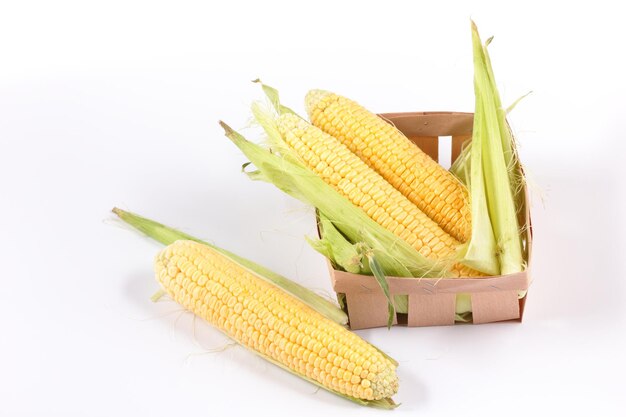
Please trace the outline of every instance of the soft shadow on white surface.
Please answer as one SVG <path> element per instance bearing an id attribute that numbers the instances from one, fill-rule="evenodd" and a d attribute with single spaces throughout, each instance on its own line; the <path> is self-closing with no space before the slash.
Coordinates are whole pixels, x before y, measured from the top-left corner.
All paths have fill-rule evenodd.
<path id="1" fill-rule="evenodd" d="M 619 178 L 599 176 L 592 172 L 584 177 L 546 177 L 543 182 L 553 185 L 545 198 L 545 209 L 535 203 L 533 214 L 535 233 L 535 243 L 533 249 L 533 273 L 534 281 L 529 293 L 529 315 L 548 320 L 562 319 L 583 320 L 601 319 L 608 317 L 619 318 L 624 316 L 621 303 L 625 289 L 623 278 L 625 274 L 622 259 L 624 251 L 623 239 L 618 236 L 624 232 L 623 212 L 614 196 L 620 182 Z M 606 203 L 599 205 L 599 201 Z"/>

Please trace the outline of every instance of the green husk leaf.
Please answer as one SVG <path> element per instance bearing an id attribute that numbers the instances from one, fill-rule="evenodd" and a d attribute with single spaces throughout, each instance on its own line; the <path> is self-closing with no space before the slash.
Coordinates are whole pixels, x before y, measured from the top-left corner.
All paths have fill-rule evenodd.
<path id="1" fill-rule="evenodd" d="M 510 105 L 506 108 L 505 113 L 506 114 L 508 115 L 519 103 L 520 102 L 529 95 L 532 94 L 532 91 L 529 91 L 529 92 L 523 95 L 517 99 Z"/>
<path id="2" fill-rule="evenodd" d="M 509 179 L 514 195 L 518 195 L 523 190 L 524 177 L 521 170 L 517 154 L 515 142 L 506 118 L 507 113 L 515 107 L 519 101 L 526 97 L 529 93 L 519 98 L 508 108 L 504 110 L 497 86 L 488 50 L 488 46 L 494 38 L 492 36 L 485 44 L 482 49 L 484 61 L 484 65 L 489 81 L 489 89 L 493 96 L 493 100 L 496 110 L 497 118 L 500 131 L 500 137 L 502 144 L 503 154 L 509 175 Z"/>
<path id="3" fill-rule="evenodd" d="M 519 99 L 505 111 L 502 107 L 487 49 L 493 38 L 489 38 L 484 46 L 481 43 L 476 26 L 472 21 L 472 35 L 474 59 L 476 104 L 472 142 L 467 144 L 451 168 L 451 172 L 468 186 L 472 203 L 473 229 L 471 238 L 467 245 L 463 263 L 481 271 L 494 275 L 519 271 L 524 266 L 521 242 L 523 236 L 519 227 L 517 216 L 524 208 L 524 179 L 516 152 L 515 143 L 506 120 L 506 115 L 523 97 Z M 515 239 L 515 232 L 521 238 Z"/>
<path id="4" fill-rule="evenodd" d="M 280 114 L 288 113 L 297 114 L 291 109 L 281 104 L 278 91 L 276 89 L 265 84 L 259 79 L 253 80 L 254 83 L 259 83 L 261 86 L 263 91 L 269 100 L 276 111 Z"/>
<path id="5" fill-rule="evenodd" d="M 320 296 L 307 288 L 260 265 L 226 250 L 182 232 L 133 213 L 116 208 L 111 210 L 122 220 L 136 229 L 164 245 L 168 245 L 178 240 L 190 240 L 207 245 L 260 278 L 279 287 L 306 304 L 327 318 L 343 326 L 347 325 L 348 318 L 345 312 L 332 302 Z"/>
<path id="6" fill-rule="evenodd" d="M 469 179 L 470 173 L 469 169 L 471 160 L 471 139 L 463 144 L 461 152 L 450 168 L 449 171 L 459 179 L 465 186 L 469 188 L 470 178 Z"/>
<path id="7" fill-rule="evenodd" d="M 332 262 L 334 266 L 349 272 L 362 275 L 374 275 L 369 264 L 362 254 L 362 250 L 363 244 L 352 244 L 340 233 L 323 213 L 319 213 L 319 226 L 321 239 L 306 238 L 313 248 L 326 257 Z M 396 313 L 408 313 L 408 295 L 394 295 L 393 298 Z M 382 279 L 379 273 L 378 279 Z"/>
<path id="8" fill-rule="evenodd" d="M 474 116 L 473 139 L 470 156 L 466 168 L 466 176 L 469 180 L 468 187 L 471 202 L 472 222 L 472 231 L 470 239 L 466 246 L 463 263 L 475 269 L 491 275 L 500 275 L 500 266 L 496 254 L 496 243 L 487 206 L 487 199 L 485 187 L 486 178 L 482 168 L 482 161 L 483 157 L 482 146 L 484 131 L 482 112 L 478 109 L 482 104 L 477 99 L 476 104 L 477 108 Z"/>
<path id="9" fill-rule="evenodd" d="M 345 293 L 337 293 L 337 299 L 340 307 L 345 310 L 346 308 L 347 310 L 346 298 Z"/>
<path id="10" fill-rule="evenodd" d="M 325 214 L 337 229 L 353 243 L 363 242 L 372 249 L 383 270 L 390 276 L 405 277 L 439 277 L 444 275 L 446 265 L 438 265 L 423 256 L 409 245 L 370 219 L 365 213 L 342 196 L 311 171 L 290 159 L 275 154 L 254 143 L 250 142 L 223 122 L 219 122 L 227 135 L 263 175 L 258 177 L 271 183 L 286 193 L 315 207 Z M 273 139 L 274 142 L 281 139 Z"/>
<path id="11" fill-rule="evenodd" d="M 394 304 L 396 312 L 396 313 L 407 314 L 408 314 L 408 295 L 394 295 Z"/>
<path id="12" fill-rule="evenodd" d="M 318 212 L 318 226 L 322 237 L 318 239 L 306 237 L 308 243 L 317 251 L 326 257 L 335 265 L 348 272 L 359 274 L 372 274 L 362 261 L 362 256 L 359 252 L 356 245 L 350 242 L 339 232 L 324 213 Z"/>
<path id="13" fill-rule="evenodd" d="M 297 165 L 302 166 L 302 162 L 297 154 L 284 142 L 275 122 L 275 114 L 270 111 L 259 102 L 254 102 L 251 107 L 252 114 L 255 120 L 263 129 L 266 133 L 269 146 L 271 152 L 279 154 L 280 156 Z M 302 199 L 301 197 L 297 197 L 295 198 Z"/>
<path id="14" fill-rule="evenodd" d="M 472 311 L 471 300 L 471 295 L 467 293 L 456 293 L 456 308 L 455 312 L 457 316 L 458 321 L 468 321 L 464 319 L 464 315 Z"/>
<path id="15" fill-rule="evenodd" d="M 509 125 L 506 119 L 507 114 L 524 98 L 532 92 L 530 92 L 518 99 L 506 109 L 503 108 L 499 92 L 496 83 L 487 46 L 487 43 L 483 48 L 483 52 L 485 60 L 485 65 L 489 78 L 490 85 L 497 111 L 497 115 L 505 161 L 509 174 L 509 180 L 512 191 L 517 215 L 523 213 L 525 208 L 525 192 L 526 180 L 518 156 L 515 140 L 513 136 Z M 521 241 L 525 241 L 525 235 L 518 226 Z"/>
<path id="16" fill-rule="evenodd" d="M 472 313 L 470 310 L 469 312 L 465 312 L 460 314 L 459 313 L 455 313 L 455 322 L 467 323 L 472 321 Z"/>
<path id="17" fill-rule="evenodd" d="M 476 104 L 472 154 L 481 152 L 480 162 L 473 158 L 471 166 L 472 172 L 482 170 L 484 175 L 484 179 L 486 202 L 496 244 L 496 253 L 500 266 L 500 274 L 507 274 L 521 271 L 524 267 L 520 230 L 518 223 L 516 203 L 518 193 L 512 185 L 521 180 L 514 142 L 506 121 L 506 113 L 501 105 L 488 55 L 481 42 L 476 25 L 472 21 L 472 34 L 474 57 L 474 82 L 476 97 Z M 471 187 L 477 186 L 472 179 Z M 477 143 L 477 137 L 480 141 L 480 147 Z M 472 205 L 476 201 L 472 197 Z"/>
<path id="18" fill-rule="evenodd" d="M 332 262 L 333 266 L 338 269 L 354 273 L 358 273 L 361 269 L 358 267 L 354 267 L 351 262 L 344 266 L 341 265 L 341 261 L 336 258 L 331 244 L 328 239 L 322 239 L 314 238 L 309 236 L 305 236 L 305 239 L 310 246 L 316 251 Z M 351 271 L 345 268 L 353 269 Z M 350 245 L 350 242 L 345 241 Z"/>

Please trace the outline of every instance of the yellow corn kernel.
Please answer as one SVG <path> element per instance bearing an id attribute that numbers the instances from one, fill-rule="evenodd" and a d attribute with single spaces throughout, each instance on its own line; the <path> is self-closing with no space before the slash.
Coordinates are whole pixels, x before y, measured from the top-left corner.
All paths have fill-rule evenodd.
<path id="1" fill-rule="evenodd" d="M 279 362 L 296 373 L 318 382 L 331 390 L 366 400 L 377 400 L 390 397 L 397 392 L 398 382 L 395 370 L 396 366 L 375 348 L 357 336 L 272 284 L 256 276 L 208 246 L 190 241 L 177 241 L 160 252 L 155 260 L 155 274 L 163 289 L 175 300 L 204 319 L 241 344 Z M 363 389 L 361 380 L 355 374 L 334 365 L 349 365 L 357 359 L 366 360 L 376 364 L 379 373 L 367 373 L 371 380 L 371 389 Z M 329 353 L 331 343 L 340 354 Z M 314 331 L 320 339 L 312 340 L 310 336 Z"/>
<path id="2" fill-rule="evenodd" d="M 466 242 L 471 237 L 471 213 L 467 188 L 451 174 L 425 153 L 396 128 L 354 101 L 333 93 L 321 90 L 311 90 L 307 95 L 305 101 L 308 114 L 312 123 L 327 133 L 335 137 L 403 194 L 430 218 L 437 221 L 442 229 L 461 242 Z M 440 217 L 443 206 L 453 208 Z"/>
<path id="3" fill-rule="evenodd" d="M 277 121 L 278 129 L 284 141 L 303 161 L 307 161 L 306 155 L 314 152 L 313 149 L 324 149 L 329 152 L 320 152 L 319 157 L 323 159 L 328 167 L 322 172 L 316 170 L 316 165 L 306 165 L 342 195 L 359 207 L 372 219 L 395 235 L 404 240 L 424 256 L 432 260 L 447 260 L 453 258 L 460 243 L 426 215 L 415 205 L 335 138 L 293 114 L 282 114 Z M 452 267 L 450 276 L 478 276 L 482 274 L 458 264 Z M 348 178 L 347 172 L 359 172 L 360 176 L 350 179 Z M 347 173 L 338 173 L 337 166 Z M 369 199 L 361 198 L 364 194 L 368 195 Z M 345 167 L 350 167 L 346 172 Z"/>

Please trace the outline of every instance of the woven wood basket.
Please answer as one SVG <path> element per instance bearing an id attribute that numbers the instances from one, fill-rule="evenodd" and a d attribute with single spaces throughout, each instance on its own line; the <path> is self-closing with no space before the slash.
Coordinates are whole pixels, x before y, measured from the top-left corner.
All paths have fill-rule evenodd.
<path id="1" fill-rule="evenodd" d="M 526 291 L 530 283 L 530 273 L 528 267 L 525 271 L 513 274 L 483 278 L 408 278 L 388 277 L 389 288 L 392 295 L 408 295 L 408 314 L 397 314 L 393 324 L 413 326 L 455 325 L 456 294 L 461 293 L 470 294 L 472 309 L 472 323 L 477 324 L 509 320 L 521 322 L 527 295 L 520 299 L 518 295 L 520 291 Z M 411 113 L 389 113 L 379 115 L 394 125 L 431 157 L 439 162 L 439 137 L 452 137 L 451 156 L 452 163 L 460 155 L 462 144 L 472 136 L 473 113 L 439 112 L 415 112 Z M 351 329 L 358 329 L 387 326 L 387 300 L 374 277 L 354 274 L 343 271 L 335 270 L 329 261 L 330 272 L 333 288 L 341 300 L 349 316 L 349 321 Z M 527 190 L 524 190 L 526 198 L 523 210 L 519 220 L 521 225 L 526 225 L 527 243 L 524 249 L 529 268 L 532 242 L 532 231 Z"/>

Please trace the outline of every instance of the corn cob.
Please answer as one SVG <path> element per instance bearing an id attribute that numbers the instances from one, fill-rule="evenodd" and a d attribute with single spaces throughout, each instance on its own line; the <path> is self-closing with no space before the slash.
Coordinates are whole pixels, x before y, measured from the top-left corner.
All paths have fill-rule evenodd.
<path id="1" fill-rule="evenodd" d="M 316 382 L 332 391 L 358 399 L 371 401 L 389 398 L 397 392 L 398 384 L 394 363 L 374 347 L 336 323 L 325 318 L 314 310 L 277 287 L 259 278 L 208 246 L 196 242 L 180 240 L 170 245 L 159 253 L 155 262 L 156 277 L 163 288 L 172 298 L 219 329 L 238 342 L 300 375 Z"/>
<path id="2" fill-rule="evenodd" d="M 379 117 L 353 101 L 333 93 L 321 90 L 311 90 L 307 95 L 305 101 L 308 114 L 313 124 L 339 140 L 390 183 L 448 233 L 461 242 L 465 242 L 471 237 L 471 214 L 467 190 L 456 178 L 421 150 L 397 129 Z"/>
<path id="3" fill-rule="evenodd" d="M 298 156 L 304 163 L 337 191 L 366 213 L 370 218 L 408 243 L 424 256 L 435 261 L 452 259 L 460 243 L 445 231 L 383 178 L 349 150 L 346 146 L 333 137 L 293 114 L 283 114 L 278 117 L 277 126 L 284 141 Z M 456 263 L 449 273 L 453 276 L 478 276 L 478 272 Z"/>

